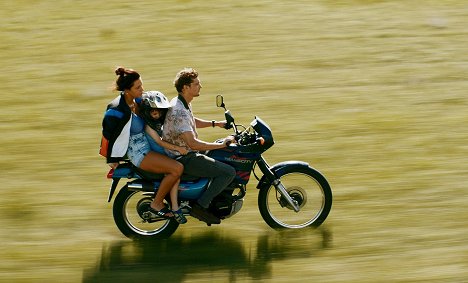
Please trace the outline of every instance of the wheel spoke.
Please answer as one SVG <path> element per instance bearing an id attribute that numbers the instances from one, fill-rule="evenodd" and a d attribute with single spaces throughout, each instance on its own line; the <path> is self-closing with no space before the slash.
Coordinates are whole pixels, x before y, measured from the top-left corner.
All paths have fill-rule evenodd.
<path id="1" fill-rule="evenodd" d="M 155 220 L 151 221 L 144 221 L 142 218 L 144 207 L 150 205 L 152 198 L 147 197 L 141 198 L 141 193 L 136 192 L 128 197 L 123 210 L 125 220 L 130 229 L 134 231 L 139 234 L 146 235 L 152 235 L 156 234 L 167 225 L 168 220 L 162 221 Z"/>
<path id="2" fill-rule="evenodd" d="M 280 177 L 281 182 L 285 188 L 291 199 L 297 203 L 300 209 L 296 212 L 290 203 L 272 186 L 261 190 L 259 196 L 259 207 L 263 218 L 272 228 L 302 228 L 310 226 L 318 226 L 324 221 L 331 207 L 331 191 L 328 184 L 324 178 L 318 178 L 313 169 L 303 171 L 293 170 L 286 172 Z"/>
<path id="3" fill-rule="evenodd" d="M 139 191 L 131 191 L 125 188 L 122 188 L 114 201 L 114 205 L 113 209 L 115 222 L 121 232 L 128 237 L 151 237 L 164 238 L 168 237 L 174 233 L 178 226 L 178 224 L 175 220 L 159 219 L 144 219 L 149 206 L 152 202 L 152 198 Z"/>

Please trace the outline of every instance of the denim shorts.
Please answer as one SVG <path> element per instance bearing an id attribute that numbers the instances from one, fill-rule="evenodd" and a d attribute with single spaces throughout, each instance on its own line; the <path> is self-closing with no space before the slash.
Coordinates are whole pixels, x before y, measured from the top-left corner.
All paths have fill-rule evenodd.
<path id="1" fill-rule="evenodd" d="M 146 136 L 144 132 L 141 133 L 133 135 L 131 135 L 129 140 L 129 144 L 127 152 L 127 156 L 132 163 L 133 164 L 138 167 L 140 167 L 141 162 L 151 149 Z"/>

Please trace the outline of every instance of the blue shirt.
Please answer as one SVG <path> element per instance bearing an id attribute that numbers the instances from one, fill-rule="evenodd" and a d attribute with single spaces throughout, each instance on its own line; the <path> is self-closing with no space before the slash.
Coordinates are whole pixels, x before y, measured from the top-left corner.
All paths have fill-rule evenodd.
<path id="1" fill-rule="evenodd" d="M 157 152 L 162 154 L 166 154 L 164 148 L 155 142 L 153 138 L 148 134 L 145 131 L 145 123 L 144 119 L 133 113 L 132 114 L 132 121 L 130 131 L 130 135 L 134 135 L 139 134 L 145 132 L 145 135 L 148 142 L 152 151 Z"/>
<path id="2" fill-rule="evenodd" d="M 143 119 L 137 115 L 133 113 L 132 114 L 132 120 L 130 130 L 130 135 L 135 135 L 141 133 L 143 133 L 145 128 L 145 123 Z"/>

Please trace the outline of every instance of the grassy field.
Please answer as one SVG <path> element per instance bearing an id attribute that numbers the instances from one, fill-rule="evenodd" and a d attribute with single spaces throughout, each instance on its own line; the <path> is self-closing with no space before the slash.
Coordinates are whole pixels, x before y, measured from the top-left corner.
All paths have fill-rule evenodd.
<path id="1" fill-rule="evenodd" d="M 334 207 L 324 226 L 333 233 L 333 246 L 306 261 L 292 260 L 283 265 L 273 265 L 271 276 L 262 279 L 272 282 L 289 282 L 307 279 L 323 282 L 457 282 L 468 280 L 468 205 L 467 182 L 468 141 L 468 56 L 468 6 L 465 1 L 379 1 L 375 0 L 325 1 L 80 1 L 17 0 L 5 2 L 0 11 L 0 62 L 2 66 L 0 108 L 1 175 L 3 179 L 0 201 L 0 238 L 3 243 L 0 267 L 0 282 L 81 282 L 82 269 L 94 264 L 104 244 L 122 239 L 112 220 L 110 205 L 106 203 L 109 182 L 105 178 L 107 167 L 98 154 L 102 116 L 106 105 L 113 97 L 114 68 L 119 65 L 134 68 L 142 74 L 146 90 L 161 90 L 170 98 L 176 94 L 171 83 L 177 71 L 186 66 L 195 67 L 200 73 L 203 85 L 202 94 L 193 104 L 197 115 L 209 119 L 222 119 L 222 110 L 215 108 L 215 94 L 223 94 L 227 105 L 239 121 L 248 124 L 255 114 L 270 123 L 277 143 L 265 156 L 271 163 L 294 159 L 307 161 L 329 178 L 334 194 Z M 250 197 L 240 215 L 212 230 L 242 235 L 247 231 L 269 231 L 257 213 L 255 188 L 252 182 Z M 223 130 L 202 129 L 202 139 L 211 140 L 226 134 Z M 202 224 L 191 224 L 190 233 L 196 233 Z M 284 277 L 287 270 L 296 271 L 294 275 Z"/>

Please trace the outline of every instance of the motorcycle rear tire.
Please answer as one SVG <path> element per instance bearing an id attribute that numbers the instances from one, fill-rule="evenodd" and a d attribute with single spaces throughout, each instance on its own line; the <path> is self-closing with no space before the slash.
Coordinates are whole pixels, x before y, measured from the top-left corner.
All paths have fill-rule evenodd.
<path id="1" fill-rule="evenodd" d="M 138 215 L 136 204 L 141 198 L 148 198 L 148 196 L 139 191 L 129 190 L 125 185 L 119 192 L 114 201 L 113 208 L 113 214 L 114 220 L 119 230 L 127 237 L 135 240 L 150 239 L 160 239 L 169 238 L 177 229 L 179 225 L 175 219 L 171 219 L 163 220 L 152 223 L 142 223 L 142 219 Z"/>

